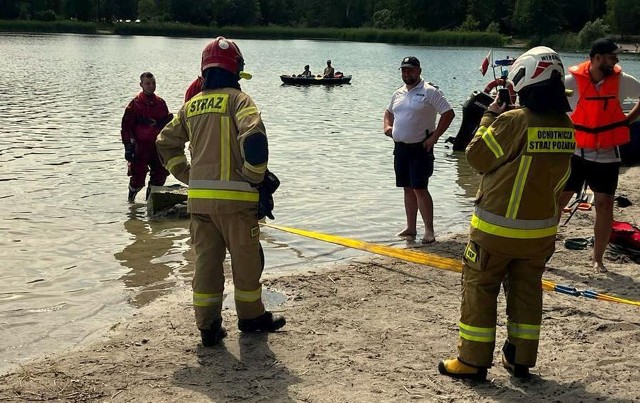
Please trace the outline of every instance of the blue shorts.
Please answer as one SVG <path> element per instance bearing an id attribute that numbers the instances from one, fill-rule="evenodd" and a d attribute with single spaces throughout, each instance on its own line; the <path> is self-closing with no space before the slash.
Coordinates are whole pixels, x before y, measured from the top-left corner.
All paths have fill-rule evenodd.
<path id="1" fill-rule="evenodd" d="M 620 162 L 606 163 L 599 163 L 587 160 L 574 154 L 571 159 L 571 174 L 565 186 L 564 190 L 573 192 L 579 194 L 585 182 L 590 187 L 593 192 L 602 193 L 609 195 L 614 196 L 617 188 Z"/>
<path id="2" fill-rule="evenodd" d="M 423 142 L 413 143 L 408 143 L 396 142 L 394 149 L 394 167 L 396 178 L 396 187 L 409 187 L 415 189 L 427 189 L 429 179 L 432 175 L 434 170 L 434 157 L 433 150 L 426 150 L 423 145 Z"/>

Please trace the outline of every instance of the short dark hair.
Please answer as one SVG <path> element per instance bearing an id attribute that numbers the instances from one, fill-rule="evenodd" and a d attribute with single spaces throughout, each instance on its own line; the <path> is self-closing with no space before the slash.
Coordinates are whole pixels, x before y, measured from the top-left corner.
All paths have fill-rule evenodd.
<path id="1" fill-rule="evenodd" d="M 153 74 L 150 72 L 143 72 L 140 76 L 140 82 L 142 82 L 144 78 L 155 78 Z"/>

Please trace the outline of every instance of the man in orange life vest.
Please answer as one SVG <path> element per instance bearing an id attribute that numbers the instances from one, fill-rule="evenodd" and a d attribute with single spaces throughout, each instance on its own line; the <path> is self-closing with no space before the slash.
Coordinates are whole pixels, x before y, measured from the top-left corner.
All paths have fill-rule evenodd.
<path id="1" fill-rule="evenodd" d="M 610 39 L 601 38 L 593 42 L 588 60 L 576 66 L 571 67 L 565 79 L 565 86 L 574 92 L 569 99 L 573 112 L 570 116 L 576 128 L 576 150 L 571 161 L 571 174 L 561 196 L 559 204 L 561 208 L 567 205 L 573 194 L 580 192 L 585 181 L 594 192 L 596 215 L 594 230 L 594 247 L 592 260 L 594 272 L 607 272 L 603 262 L 603 256 L 609 240 L 613 218 L 613 203 L 618 181 L 620 158 L 619 146 L 630 141 L 629 123 L 636 119 L 640 114 L 640 105 L 638 101 L 626 116 L 621 105 L 625 98 L 640 99 L 640 83 L 636 78 L 621 71 L 617 55 L 622 49 Z"/>

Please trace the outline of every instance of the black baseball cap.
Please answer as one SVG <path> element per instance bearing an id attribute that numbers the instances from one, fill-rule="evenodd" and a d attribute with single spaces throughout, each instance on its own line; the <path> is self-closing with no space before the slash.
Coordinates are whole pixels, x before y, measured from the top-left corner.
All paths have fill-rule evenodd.
<path id="1" fill-rule="evenodd" d="M 420 67 L 420 62 L 416 57 L 412 56 L 408 56 L 408 57 L 403 58 L 400 68 L 409 68 Z"/>
<path id="2" fill-rule="evenodd" d="M 594 41 L 591 48 L 589 55 L 593 57 L 597 54 L 616 54 L 622 51 L 621 50 L 620 46 L 611 40 L 606 38 L 601 38 Z"/>

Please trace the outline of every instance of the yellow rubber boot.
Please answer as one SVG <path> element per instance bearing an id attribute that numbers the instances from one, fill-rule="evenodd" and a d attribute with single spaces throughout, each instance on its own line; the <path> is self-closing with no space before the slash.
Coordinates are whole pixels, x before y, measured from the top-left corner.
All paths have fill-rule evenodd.
<path id="1" fill-rule="evenodd" d="M 457 359 L 450 359 L 439 362 L 438 369 L 440 373 L 457 379 L 471 379 L 479 381 L 483 381 L 486 380 L 487 372 L 487 368 L 480 368 L 468 365 L 462 362 L 456 358 Z"/>

